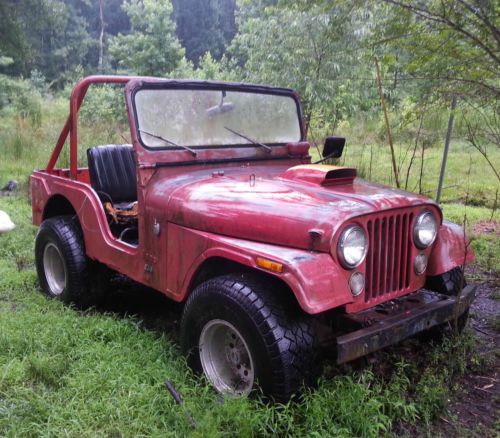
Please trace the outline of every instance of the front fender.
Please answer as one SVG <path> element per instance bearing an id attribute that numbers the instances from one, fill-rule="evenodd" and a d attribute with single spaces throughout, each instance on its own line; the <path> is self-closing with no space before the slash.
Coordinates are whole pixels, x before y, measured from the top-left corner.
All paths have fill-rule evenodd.
<path id="1" fill-rule="evenodd" d="M 330 254 L 290 248 L 222 236 L 169 224 L 169 244 L 176 234 L 184 244 L 188 242 L 194 242 L 193 247 L 202 249 L 183 274 L 178 270 L 176 275 L 183 275 L 183 280 L 170 277 L 168 283 L 173 287 L 182 285 L 176 293 L 170 288 L 170 294 L 177 295 L 176 299 L 181 300 L 186 299 L 191 287 L 191 282 L 201 265 L 208 259 L 218 257 L 227 259 L 256 270 L 260 270 L 277 277 L 286 283 L 294 294 L 300 306 L 306 313 L 315 314 L 352 302 L 352 298 L 345 275 L 334 261 Z M 283 265 L 283 271 L 279 273 L 272 272 L 257 266 L 257 257 L 270 259 Z M 191 248 L 184 247 L 184 254 L 191 253 Z"/>
<path id="2" fill-rule="evenodd" d="M 427 275 L 434 276 L 444 273 L 454 268 L 474 261 L 475 257 L 469 241 L 465 234 L 463 227 L 457 224 L 444 220 L 439 230 L 438 235 L 428 262 Z"/>

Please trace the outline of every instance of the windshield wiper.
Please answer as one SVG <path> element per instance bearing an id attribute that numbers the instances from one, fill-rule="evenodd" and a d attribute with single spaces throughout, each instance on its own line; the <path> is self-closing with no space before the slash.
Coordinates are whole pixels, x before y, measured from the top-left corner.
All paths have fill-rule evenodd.
<path id="1" fill-rule="evenodd" d="M 268 146 L 246 136 L 230 128 L 225 126 L 224 128 L 230 132 L 240 137 L 249 141 L 253 144 L 261 147 L 265 149 L 267 151 L 266 152 L 270 153 L 272 152 L 272 148 Z"/>
<path id="2" fill-rule="evenodd" d="M 140 129 L 138 129 L 138 131 L 148 135 L 155 138 L 159 139 L 173 146 L 177 147 L 182 148 L 188 151 L 195 157 L 197 156 L 197 152 L 190 148 L 186 146 L 177 144 L 176 143 L 161 136 L 156 134 L 153 134 L 144 130 Z"/>

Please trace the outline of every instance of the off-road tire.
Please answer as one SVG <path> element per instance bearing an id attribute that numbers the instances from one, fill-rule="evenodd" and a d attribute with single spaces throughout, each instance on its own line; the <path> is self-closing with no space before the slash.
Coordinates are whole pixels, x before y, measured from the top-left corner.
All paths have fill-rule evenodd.
<path id="1" fill-rule="evenodd" d="M 35 249 L 35 261 L 39 280 L 42 291 L 51 298 L 56 298 L 66 303 L 71 303 L 79 307 L 85 307 L 92 303 L 93 295 L 89 279 L 89 268 L 90 262 L 87 258 L 82 233 L 77 219 L 70 216 L 57 216 L 43 221 L 36 236 Z M 44 264 L 44 251 L 48 245 L 55 246 L 61 255 L 65 271 L 65 284 L 63 290 L 55 294 L 49 285 Z"/>
<path id="2" fill-rule="evenodd" d="M 449 296 L 458 296 L 466 285 L 463 271 L 461 267 L 456 267 L 451 270 L 437 276 L 428 277 L 426 281 L 425 287 L 430 290 Z M 468 308 L 464 313 L 454 320 L 452 320 L 434 327 L 422 334 L 422 339 L 437 341 L 441 341 L 444 336 L 448 334 L 460 334 L 464 329 L 467 323 L 469 314 Z"/>
<path id="3" fill-rule="evenodd" d="M 431 276 L 427 277 L 425 287 L 430 290 L 435 291 L 439 293 L 451 296 L 457 296 L 466 285 L 463 271 L 461 267 L 457 267 L 437 276 Z"/>
<path id="4" fill-rule="evenodd" d="M 314 332 L 310 319 L 290 299 L 289 292 L 278 289 L 252 275 L 241 275 L 235 274 L 218 277 L 207 281 L 196 287 L 186 302 L 182 318 L 180 332 L 181 347 L 187 356 L 189 365 L 197 371 L 202 371 L 199 350 L 199 341 L 202 329 L 211 320 L 224 320 L 233 325 L 242 335 L 250 350 L 254 363 L 256 380 L 265 395 L 279 401 L 285 402 L 304 385 L 311 385 L 315 384 L 314 361 Z"/>

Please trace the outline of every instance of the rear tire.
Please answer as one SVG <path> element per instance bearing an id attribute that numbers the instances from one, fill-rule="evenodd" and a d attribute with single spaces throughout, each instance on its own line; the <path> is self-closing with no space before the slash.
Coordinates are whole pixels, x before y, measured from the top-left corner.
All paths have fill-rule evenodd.
<path id="1" fill-rule="evenodd" d="M 209 280 L 197 287 L 192 293 L 186 303 L 182 317 L 180 334 L 182 349 L 186 353 L 189 365 L 197 371 L 203 371 L 210 382 L 219 392 L 235 395 L 247 395 L 259 385 L 265 394 L 279 401 L 286 401 L 297 392 L 302 384 L 310 385 L 314 384 L 313 329 L 310 319 L 292 303 L 287 303 L 289 296 L 252 276 L 227 275 Z"/>
<path id="2" fill-rule="evenodd" d="M 95 288 L 90 287 L 89 270 L 93 263 L 86 256 L 84 241 L 78 221 L 71 216 L 58 216 L 43 221 L 36 236 L 35 249 L 35 262 L 41 288 L 44 293 L 52 298 L 56 298 L 66 303 L 72 303 L 80 307 L 85 307 L 91 304 L 95 298 Z"/>

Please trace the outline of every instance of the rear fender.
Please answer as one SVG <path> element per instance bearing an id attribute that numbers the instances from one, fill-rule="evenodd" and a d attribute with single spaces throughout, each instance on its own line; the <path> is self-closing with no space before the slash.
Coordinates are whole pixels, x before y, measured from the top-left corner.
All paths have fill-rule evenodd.
<path id="1" fill-rule="evenodd" d="M 428 262 L 427 275 L 432 276 L 439 275 L 452 269 L 458 266 L 462 266 L 474 261 L 475 257 L 469 241 L 465 234 L 463 227 L 457 224 L 444 220 L 439 230 L 438 235 Z"/>
<path id="2" fill-rule="evenodd" d="M 40 225 L 44 218 L 44 213 L 49 202 L 56 197 L 64 201 L 66 206 L 70 205 L 78 218 L 83 234 L 87 257 L 105 264 L 112 269 L 127 275 L 137 281 L 145 283 L 148 278 L 144 275 L 143 262 L 137 248 L 126 244 L 114 238 L 108 226 L 105 213 L 101 203 L 95 191 L 87 184 L 39 171 L 35 171 L 31 177 L 33 224 Z M 58 212 L 52 212 L 52 215 L 67 214 L 69 210 L 65 208 Z"/>

